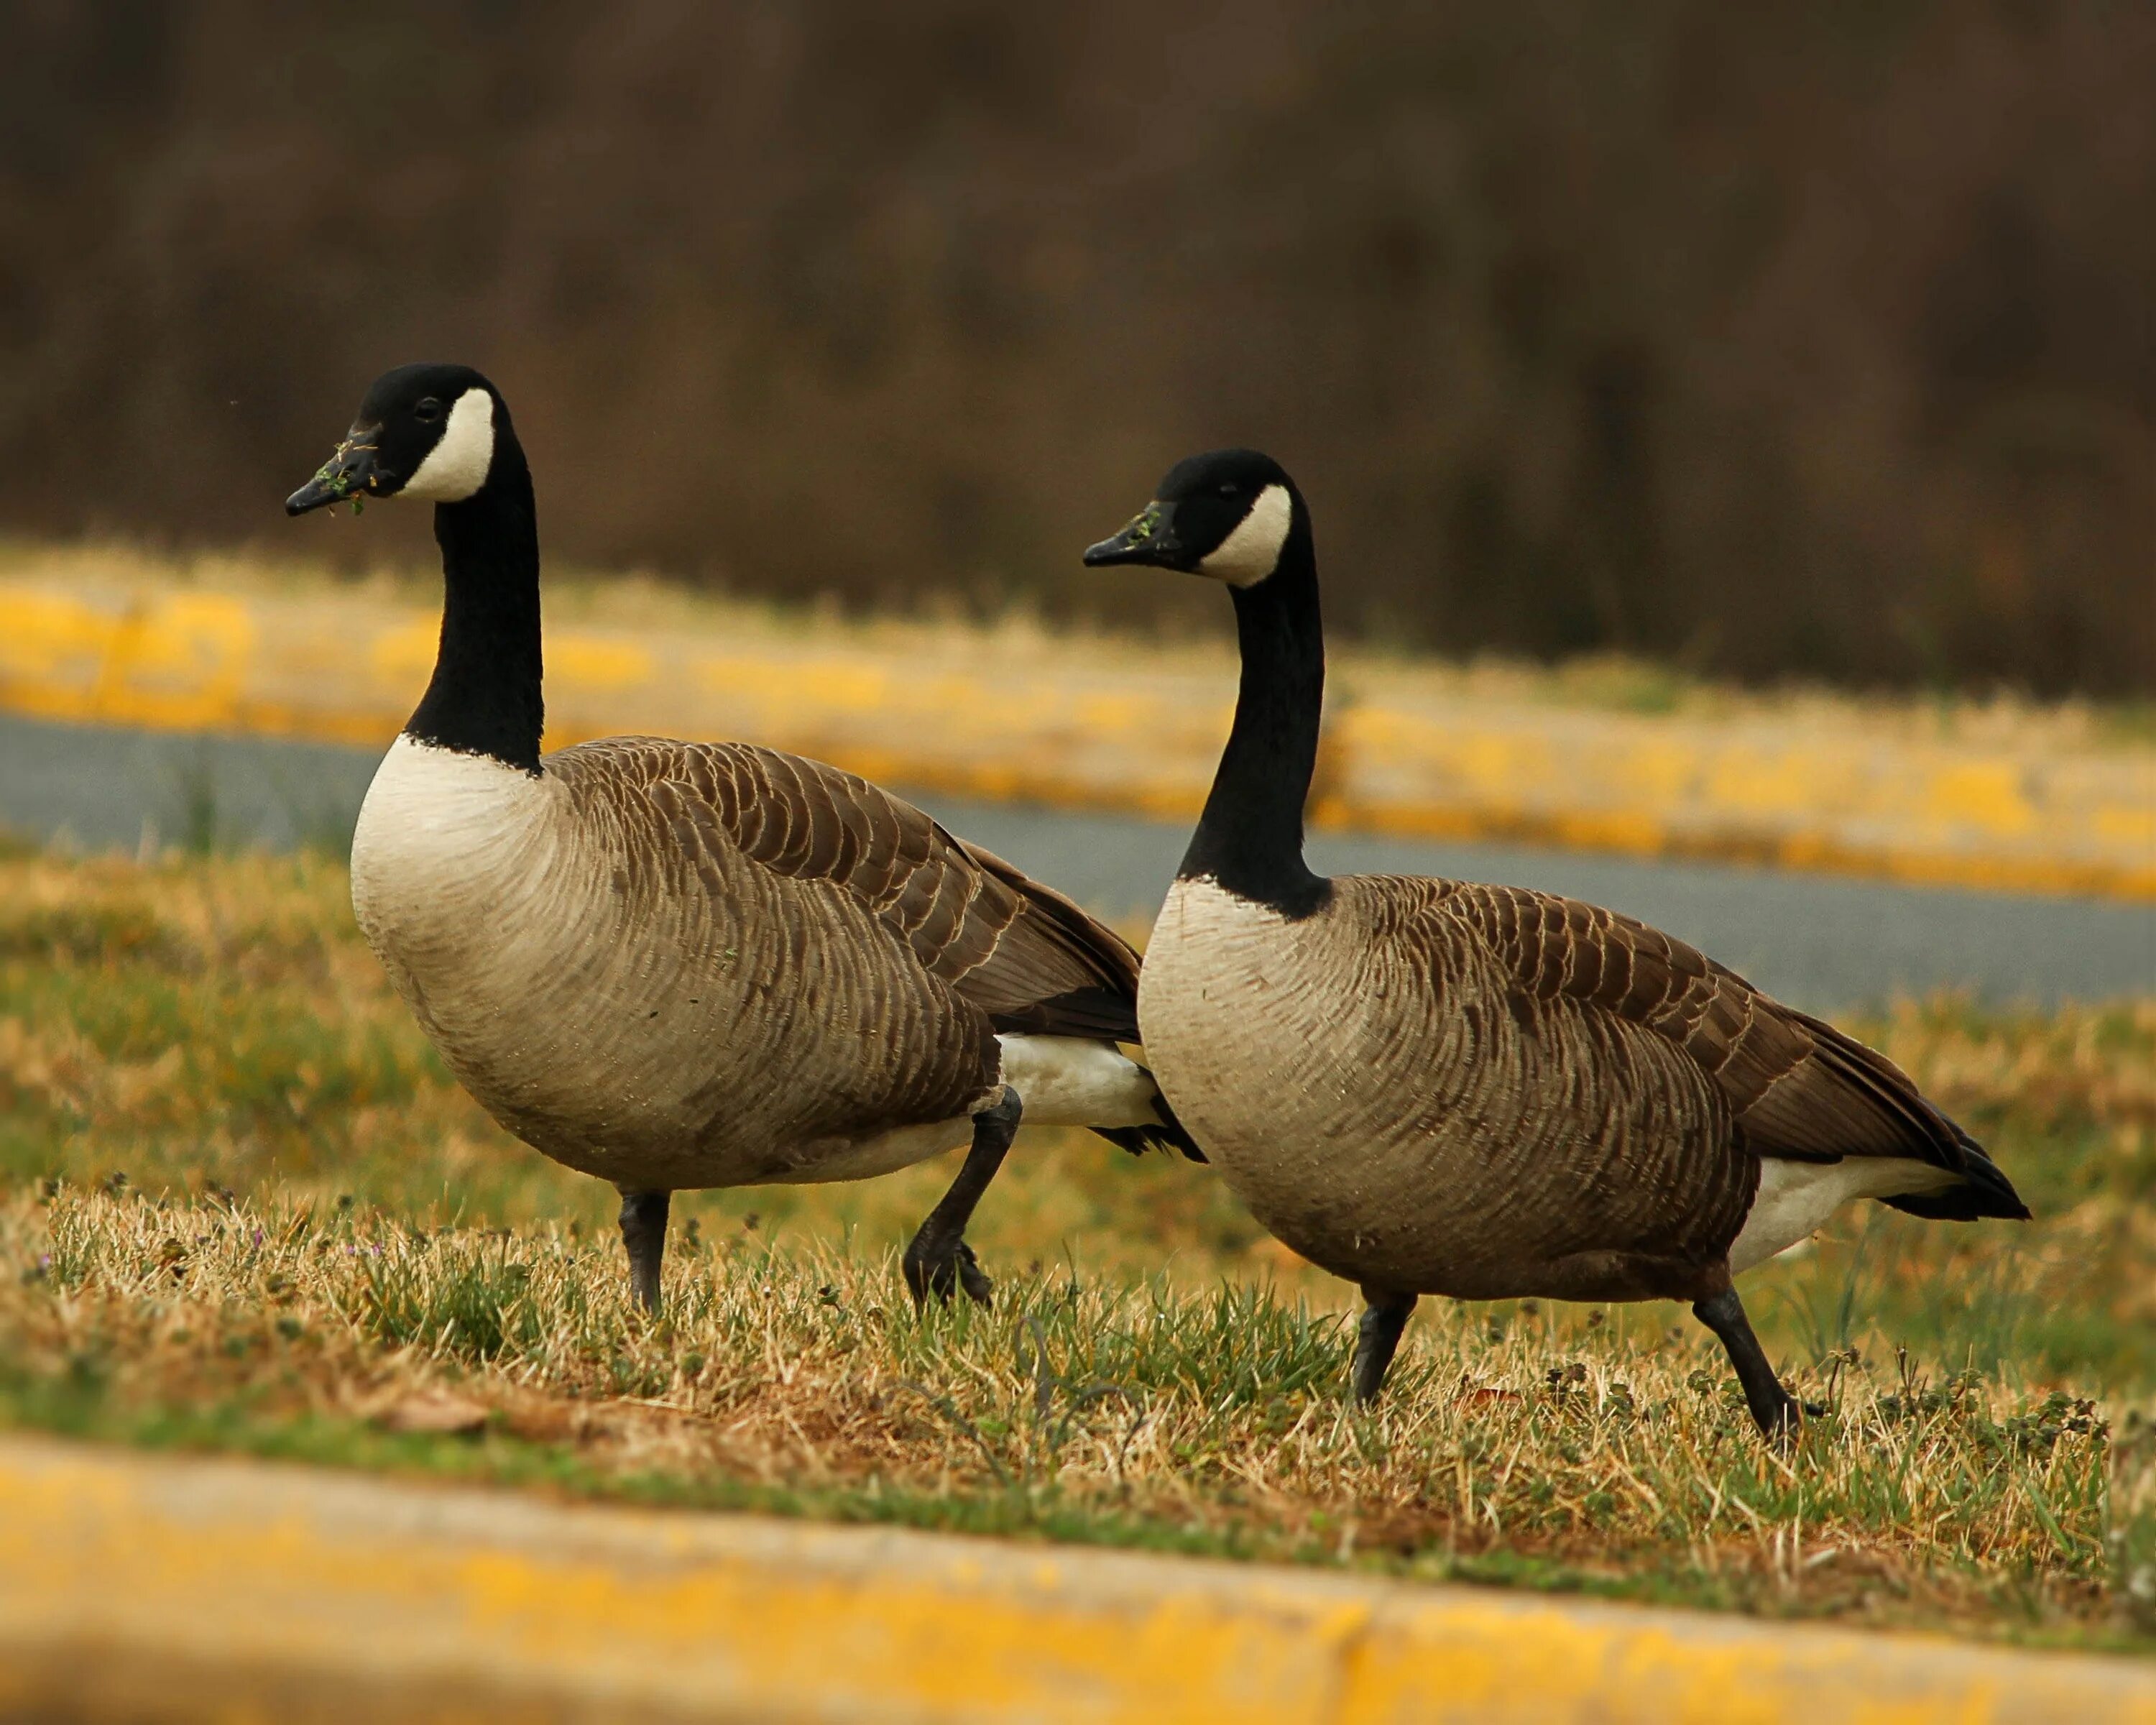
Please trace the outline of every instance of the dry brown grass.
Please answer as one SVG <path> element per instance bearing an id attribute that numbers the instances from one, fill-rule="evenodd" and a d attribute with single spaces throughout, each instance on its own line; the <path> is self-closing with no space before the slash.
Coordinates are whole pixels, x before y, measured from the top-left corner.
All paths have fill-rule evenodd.
<path id="1" fill-rule="evenodd" d="M 892 1251 L 949 1174 L 940 1164 L 860 1187 L 711 1194 L 680 1204 L 663 1323 L 629 1307 L 607 1193 L 508 1142 L 449 1081 L 352 931 L 341 869 L 316 859 L 80 864 L 27 855 L 0 862 L 0 1413 L 61 1430 L 439 1470 L 564 1488 L 1587 1587 L 1765 1610 L 2126 1640 L 2156 1633 L 2155 1311 L 2156 1003 L 2010 1017 L 1933 1001 L 1865 1027 L 1991 1142 L 2041 1214 L 2030 1228 L 1927 1226 L 1876 1212 L 1746 1280 L 1747 1298 L 1793 1382 L 1833 1407 L 1787 1458 L 1758 1443 L 1718 1352 L 1676 1309 L 1424 1306 L 1384 1404 L 1365 1414 L 1342 1403 L 1347 1291 L 1265 1240 L 1202 1168 L 1127 1158 L 1081 1136 L 1034 1134 L 985 1204 L 974 1237 L 1000 1288 L 994 1310 L 912 1312 L 897 1284 Z"/>
<path id="2" fill-rule="evenodd" d="M 298 1204 L 169 1201 L 72 1187 L 0 1210 L 0 1254 L 31 1269 L 0 1294 L 0 1355 L 18 1409 L 61 1425 L 265 1442 L 303 1424 L 336 1456 L 362 1431 L 461 1435 L 470 1455 L 450 1465 L 514 1476 L 546 1458 L 586 1488 L 1337 1561 L 1370 1557 L 1418 1574 L 1516 1576 L 1784 1611 L 2048 1630 L 2128 1629 L 2133 1600 L 2104 1541 L 2112 1516 L 2151 1497 L 2150 1430 L 2104 1404 L 1851 1349 L 1794 1375 L 1834 1407 L 1787 1459 L 1761 1445 L 1712 1348 L 1686 1327 L 1595 1331 L 1540 1313 L 1433 1312 L 1385 1404 L 1363 1414 L 1340 1396 L 1342 1326 L 1258 1287 L 1203 1292 L 1055 1274 L 1008 1277 L 995 1311 L 911 1312 L 887 1252 L 857 1256 L 819 1242 L 775 1250 L 742 1230 L 683 1242 L 656 1325 L 629 1307 L 613 1242 L 558 1229 L 426 1231 L 377 1214 Z"/>

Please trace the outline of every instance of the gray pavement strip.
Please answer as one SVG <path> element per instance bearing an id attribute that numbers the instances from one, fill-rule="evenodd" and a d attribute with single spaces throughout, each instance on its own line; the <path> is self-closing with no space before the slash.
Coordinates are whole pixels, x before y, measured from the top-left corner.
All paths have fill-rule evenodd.
<path id="1" fill-rule="evenodd" d="M 1959 988 L 1986 1001 L 2038 1005 L 2156 993 L 2156 905 L 1968 891 L 1688 862 L 1661 862 L 1489 844 L 1438 843 L 1327 833 L 1311 839 L 1312 865 L 1333 872 L 1399 871 L 1502 881 L 1565 893 L 1631 914 L 1691 942 L 1791 1003 L 1819 1011 L 1876 1002 L 1896 993 Z M 376 752 L 307 742 L 131 732 L 0 716 L 0 826 L 41 842 L 59 839 L 90 851 L 176 845 L 348 847 L 351 827 L 377 759 Z M 927 794 L 917 799 L 956 832 L 1000 854 L 1108 916 L 1142 918 L 1159 902 L 1188 837 L 1181 824 Z"/>

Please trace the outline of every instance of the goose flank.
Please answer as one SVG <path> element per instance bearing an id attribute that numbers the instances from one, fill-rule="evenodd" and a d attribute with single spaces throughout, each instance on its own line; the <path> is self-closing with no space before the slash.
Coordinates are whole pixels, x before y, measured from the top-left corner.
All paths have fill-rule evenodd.
<path id="1" fill-rule="evenodd" d="M 1219 579 L 1233 602 L 1243 665 L 1235 717 L 1207 803 L 1147 947 L 1138 1012 L 1148 1060 L 1176 1112 L 1255 1218 L 1299 1254 L 1360 1286 L 1367 1302 L 1352 1368 L 1355 1395 L 1374 1398 L 1418 1296 L 1684 1301 L 1724 1345 L 1761 1430 L 1785 1435 L 1800 1414 L 1752 1332 L 1732 1276 L 1811 1235 L 1843 1204 L 1868 1197 L 1919 1216 L 1957 1220 L 2028 1215 L 2005 1175 L 1887 1059 L 1820 1020 L 1783 1005 L 1686 944 L 1625 916 L 1543 892 L 1424 877 L 1317 875 L 1304 862 L 1302 814 L 1317 754 L 1325 668 L 1311 512 L 1284 470 L 1254 450 L 1222 450 L 1181 462 L 1138 517 L 1084 554 L 1089 566 L 1146 565 Z"/>
<path id="2" fill-rule="evenodd" d="M 971 1142 L 961 1174 L 906 1250 L 904 1270 L 913 1295 L 990 1292 L 963 1233 L 1019 1122 L 1091 1127 L 1126 1148 L 1195 1147 L 1167 1111 L 1150 1074 L 1116 1046 L 1136 1040 L 1136 954 L 1070 901 L 863 779 L 818 762 L 748 745 L 618 737 L 544 755 L 539 554 L 532 476 L 500 392 L 469 367 L 418 364 L 388 372 L 369 389 L 349 435 L 286 507 L 295 516 L 347 499 L 409 497 L 432 502 L 445 582 L 441 639 L 432 681 L 371 783 L 353 838 L 352 889 L 357 920 L 391 979 L 458 1079 L 501 1125 L 550 1158 L 616 1185 L 635 1297 L 656 1309 L 670 1194 L 676 1189 L 869 1178 Z"/>

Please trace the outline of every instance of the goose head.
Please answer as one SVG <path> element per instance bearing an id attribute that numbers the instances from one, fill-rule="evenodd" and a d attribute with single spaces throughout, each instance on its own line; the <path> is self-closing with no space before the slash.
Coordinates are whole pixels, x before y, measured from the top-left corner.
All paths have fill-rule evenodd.
<path id="1" fill-rule="evenodd" d="M 1205 576 L 1238 588 L 1253 588 L 1276 573 L 1293 536 L 1308 531 L 1306 507 L 1284 469 L 1270 457 L 1252 449 L 1230 449 L 1191 456 L 1169 470 L 1151 502 L 1118 533 L 1087 548 L 1083 556 L 1086 566 L 1146 565 Z"/>
<path id="2" fill-rule="evenodd" d="M 465 501 L 483 491 L 495 470 L 497 446 L 511 441 L 506 409 L 493 385 L 470 367 L 419 362 L 384 372 L 368 390 L 346 436 L 313 477 L 286 501 L 287 513 L 295 516 L 344 500 L 405 496 L 444 505 Z"/>

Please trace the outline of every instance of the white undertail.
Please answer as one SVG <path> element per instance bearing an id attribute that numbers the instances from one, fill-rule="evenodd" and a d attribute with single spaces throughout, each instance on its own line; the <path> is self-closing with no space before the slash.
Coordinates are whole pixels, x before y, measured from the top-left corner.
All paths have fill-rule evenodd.
<path id="1" fill-rule="evenodd" d="M 1000 1035 L 1003 1081 L 1019 1091 L 1025 1124 L 1118 1127 L 1161 1124 L 1157 1087 L 1149 1072 L 1109 1043 L 1070 1037 L 1014 1034 Z"/>
<path id="2" fill-rule="evenodd" d="M 1957 1184 L 1960 1177 L 1935 1165 L 1910 1158 L 1847 1157 L 1836 1163 L 1821 1163 L 1774 1158 L 1763 1158 L 1758 1192 L 1728 1255 L 1732 1273 L 1740 1273 L 1810 1237 L 1846 1204 L 1860 1199 L 1941 1191 Z"/>

